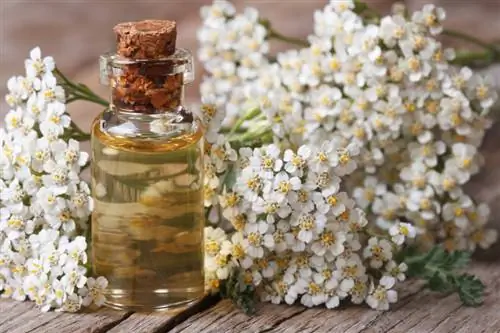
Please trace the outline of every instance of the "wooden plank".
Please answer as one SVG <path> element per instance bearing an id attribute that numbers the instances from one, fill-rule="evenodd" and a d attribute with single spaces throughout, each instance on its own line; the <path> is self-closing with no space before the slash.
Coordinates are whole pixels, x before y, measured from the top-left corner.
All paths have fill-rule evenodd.
<path id="1" fill-rule="evenodd" d="M 196 315 L 191 317 L 171 330 L 172 333 L 187 332 L 212 333 L 223 332 L 273 332 L 288 333 L 299 332 L 303 333 L 314 332 L 374 333 L 425 332 L 441 333 L 462 332 L 500 332 L 500 319 L 497 315 L 500 311 L 500 305 L 498 301 L 500 297 L 500 265 L 496 264 L 475 263 L 471 272 L 481 277 L 487 286 L 487 294 L 484 305 L 479 308 L 464 307 L 456 294 L 447 296 L 443 296 L 429 291 L 421 291 L 422 284 L 414 282 L 408 284 L 401 294 L 401 299 L 387 312 L 377 312 L 362 306 L 349 306 L 335 311 L 322 308 L 305 309 L 299 306 L 277 306 L 270 304 L 260 304 L 257 315 L 250 317 L 246 316 L 226 301 L 219 302 L 216 306 Z"/>
<path id="2" fill-rule="evenodd" d="M 441 298 L 430 292 L 426 292 L 415 296 L 410 303 L 398 311 L 385 313 L 367 332 L 385 332 L 389 333 L 404 332 L 460 333 L 479 332 L 500 332 L 500 319 L 498 315 L 500 311 L 500 267 L 498 263 L 491 264 L 475 263 L 471 272 L 478 275 L 483 281 L 487 287 L 485 301 L 481 307 L 475 308 L 463 306 L 456 294 Z"/>
<path id="3" fill-rule="evenodd" d="M 259 304 L 256 315 L 248 317 L 233 306 L 228 300 L 219 303 L 214 307 L 190 318 L 173 329 L 172 333 L 188 332 L 207 333 L 230 332 L 285 332 L 289 333 L 300 332 L 356 332 L 365 325 L 376 319 L 382 313 L 368 310 L 361 306 L 350 306 L 336 310 L 331 310 L 321 307 L 310 309 L 300 306 L 275 305 L 267 303 Z M 407 297 L 419 291 L 422 287 L 421 283 L 411 282 L 403 293 L 401 302 L 394 307 L 404 306 Z"/>
<path id="4" fill-rule="evenodd" d="M 216 297 L 205 297 L 205 298 L 189 306 L 169 311 L 149 313 L 134 313 L 126 319 L 115 326 L 108 331 L 110 333 L 127 333 L 131 332 L 136 333 L 142 333 L 165 332 L 171 329 L 191 316 L 208 308 L 215 304 L 220 300 Z"/>
<path id="5" fill-rule="evenodd" d="M 110 328 L 126 318 L 129 314 L 125 312 L 114 311 L 109 309 L 103 308 L 96 311 L 91 311 L 74 314 L 55 312 L 42 313 L 32 302 L 18 302 L 10 300 L 2 300 L 0 303 L 0 333 L 52 332 L 64 333 L 67 332 L 75 333 L 94 332 L 105 332 Z"/>
<path id="6" fill-rule="evenodd" d="M 190 318 L 173 329 L 168 333 L 189 332 L 205 333 L 210 332 L 257 332 L 258 329 L 263 331 L 272 328 L 274 325 L 305 311 L 305 308 L 298 306 L 279 306 L 266 303 L 264 304 L 259 304 L 257 314 L 253 316 L 246 316 L 240 309 L 236 309 L 229 301 L 225 300 L 220 302 L 215 306 Z"/>

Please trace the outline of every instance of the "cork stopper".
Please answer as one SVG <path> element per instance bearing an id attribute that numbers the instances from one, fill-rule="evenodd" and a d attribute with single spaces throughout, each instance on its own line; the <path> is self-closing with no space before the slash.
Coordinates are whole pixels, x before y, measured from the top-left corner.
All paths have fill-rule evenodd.
<path id="1" fill-rule="evenodd" d="M 176 37 L 177 33 L 175 21 L 163 20 L 145 20 L 134 22 L 126 22 L 118 24 L 113 29 L 116 35 L 117 45 L 117 54 L 130 59 L 157 59 L 169 57 L 175 53 L 176 45 Z"/>
<path id="2" fill-rule="evenodd" d="M 184 85 L 192 80 L 193 71 L 192 62 L 192 55 L 186 50 L 176 48 L 176 22 L 166 20 L 144 20 L 144 21 L 120 23 L 113 28 L 117 38 L 117 47 L 116 54 L 108 54 L 101 57 L 101 82 L 112 87 L 111 96 L 113 106 L 122 111 L 145 114 L 153 114 L 169 112 L 177 112 L 182 105 L 184 93 Z"/>

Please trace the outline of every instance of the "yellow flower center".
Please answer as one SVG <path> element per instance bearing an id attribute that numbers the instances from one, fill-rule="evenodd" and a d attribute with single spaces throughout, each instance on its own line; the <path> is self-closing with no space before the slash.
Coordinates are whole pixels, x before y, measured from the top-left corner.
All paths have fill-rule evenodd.
<path id="1" fill-rule="evenodd" d="M 300 156 L 296 155 L 294 155 L 291 160 L 291 162 L 294 166 L 299 167 L 304 167 L 302 166 L 306 163 L 305 162 Z"/>
<path id="2" fill-rule="evenodd" d="M 307 231 L 312 230 L 314 226 L 314 221 L 315 223 L 314 217 L 310 215 L 306 215 L 300 218 L 300 228 Z"/>
<path id="3" fill-rule="evenodd" d="M 228 257 L 224 255 L 218 254 L 215 259 L 217 265 L 220 266 L 224 266 L 226 265 L 228 261 Z"/>
<path id="4" fill-rule="evenodd" d="M 274 165 L 274 160 L 270 158 L 264 158 L 262 161 L 262 166 L 266 169 L 272 169 Z"/>
<path id="5" fill-rule="evenodd" d="M 208 281 L 208 285 L 209 289 L 218 289 L 220 284 L 220 283 L 218 279 L 212 279 Z"/>
<path id="6" fill-rule="evenodd" d="M 310 282 L 309 285 L 309 293 L 313 295 L 320 293 L 322 289 L 321 288 L 319 285 L 313 282 Z"/>
<path id="7" fill-rule="evenodd" d="M 332 206 L 333 206 L 337 205 L 338 201 L 338 200 L 335 195 L 329 195 L 327 199 L 327 203 Z"/>
<path id="8" fill-rule="evenodd" d="M 416 103 L 407 102 L 406 101 L 405 106 L 406 111 L 410 112 L 414 112 L 417 108 L 415 104 Z"/>
<path id="9" fill-rule="evenodd" d="M 296 259 L 296 263 L 298 267 L 305 267 L 309 266 L 309 259 L 306 254 L 300 254 Z"/>
<path id="10" fill-rule="evenodd" d="M 400 234 L 405 235 L 403 236 L 408 236 L 409 232 L 409 230 L 407 226 L 401 225 L 400 224 L 399 229 Z"/>
<path id="11" fill-rule="evenodd" d="M 348 209 L 346 209 L 343 213 L 339 215 L 339 219 L 344 222 L 349 220 L 350 216 L 350 213 Z"/>
<path id="12" fill-rule="evenodd" d="M 426 86 L 427 91 L 431 92 L 432 91 L 436 89 L 437 88 L 437 84 L 436 80 L 432 79 L 431 79 L 427 81 L 425 86 Z"/>
<path id="13" fill-rule="evenodd" d="M 268 204 L 265 208 L 265 212 L 268 214 L 272 214 L 276 213 L 276 212 L 278 208 L 278 204 L 276 203 L 272 203 Z"/>
<path id="14" fill-rule="evenodd" d="M 368 101 L 364 99 L 360 99 L 357 103 L 357 105 L 362 111 L 366 111 L 368 109 L 368 105 L 369 105 Z"/>
<path id="15" fill-rule="evenodd" d="M 354 136 L 359 139 L 363 139 L 364 138 L 366 134 L 364 129 L 360 127 L 356 127 L 358 128 L 355 128 L 354 132 Z"/>
<path id="16" fill-rule="evenodd" d="M 234 244 L 232 248 L 232 253 L 231 251 L 232 256 L 236 259 L 241 259 L 245 257 L 245 252 L 243 248 L 240 244 Z"/>
<path id="17" fill-rule="evenodd" d="M 437 23 L 437 18 L 433 13 L 429 14 L 425 17 L 425 24 L 429 27 L 435 26 Z"/>
<path id="18" fill-rule="evenodd" d="M 50 100 L 56 99 L 55 98 L 56 96 L 54 91 L 51 89 L 44 91 L 44 95 L 45 99 Z"/>
<path id="19" fill-rule="evenodd" d="M 415 57 L 411 57 L 408 61 L 408 66 L 412 71 L 416 72 L 420 70 L 421 66 L 420 61 Z"/>
<path id="20" fill-rule="evenodd" d="M 420 188 L 424 187 L 426 183 L 425 178 L 423 177 L 418 177 L 414 179 L 413 182 L 412 182 L 415 187 Z"/>
<path id="21" fill-rule="evenodd" d="M 355 277 L 357 274 L 357 266 L 355 265 L 351 265 L 353 266 L 344 266 L 342 269 L 343 275 L 346 277 Z"/>
<path id="22" fill-rule="evenodd" d="M 205 252 L 212 256 L 214 256 L 218 254 L 220 250 L 220 246 L 219 243 L 214 240 L 210 240 L 206 242 L 205 247 Z"/>
<path id="23" fill-rule="evenodd" d="M 426 39 L 422 36 L 417 35 L 413 40 L 414 44 L 414 49 L 417 50 L 421 50 L 425 47 L 427 43 Z"/>
<path id="24" fill-rule="evenodd" d="M 323 245 L 324 246 L 330 246 L 335 243 L 336 239 L 335 234 L 331 231 L 324 231 L 320 236 L 321 242 Z"/>
<path id="25" fill-rule="evenodd" d="M 474 232 L 471 236 L 472 241 L 476 243 L 477 243 L 481 242 L 484 238 L 484 234 L 481 230 L 477 230 L 479 231 Z"/>
<path id="26" fill-rule="evenodd" d="M 469 168 L 471 166 L 472 162 L 473 161 L 469 158 L 466 158 L 461 161 L 461 163 L 463 168 Z"/>
<path id="27" fill-rule="evenodd" d="M 287 193 L 291 190 L 291 186 L 290 182 L 286 181 L 280 181 L 278 185 L 278 191 L 282 193 Z"/>
<path id="28" fill-rule="evenodd" d="M 426 109 L 429 113 L 434 114 L 436 114 L 438 110 L 438 102 L 434 100 L 431 100 L 426 102 Z"/>
<path id="29" fill-rule="evenodd" d="M 398 39 L 404 38 L 403 37 L 405 32 L 403 28 L 399 26 L 394 30 L 394 37 Z"/>
<path id="30" fill-rule="evenodd" d="M 261 184 L 260 179 L 258 176 L 255 176 L 251 178 L 247 181 L 247 187 L 254 191 L 258 190 L 259 189 Z"/>
<path id="31" fill-rule="evenodd" d="M 304 203 L 308 201 L 309 195 L 306 191 L 301 189 L 298 193 L 298 201 L 302 203 Z"/>
<path id="32" fill-rule="evenodd" d="M 246 219 L 244 215 L 243 214 L 239 214 L 235 216 L 231 222 L 234 227 L 237 231 L 239 231 L 243 230 L 246 224 Z"/>
<path id="33" fill-rule="evenodd" d="M 484 86 L 485 85 L 481 85 L 476 88 L 476 95 L 478 99 L 486 99 L 488 97 L 488 93 L 489 91 L 488 87 Z"/>
<path id="34" fill-rule="evenodd" d="M 458 126 L 462 124 L 463 122 L 462 118 L 461 117 L 458 113 L 453 113 L 451 116 L 451 121 L 454 126 Z"/>
<path id="35" fill-rule="evenodd" d="M 260 246 L 262 236 L 258 233 L 252 232 L 250 234 L 249 232 L 248 239 L 249 243 L 253 246 Z"/>
<path id="36" fill-rule="evenodd" d="M 340 164 L 346 165 L 344 164 L 346 164 L 350 161 L 350 157 L 348 152 L 347 151 L 340 153 L 339 160 Z"/>
<path id="37" fill-rule="evenodd" d="M 428 157 L 432 155 L 433 151 L 433 146 L 431 144 L 427 144 L 422 147 L 422 154 L 424 157 Z"/>
<path id="38" fill-rule="evenodd" d="M 433 55 L 433 60 L 438 63 L 443 61 L 443 53 L 441 49 L 438 49 Z"/>
<path id="39" fill-rule="evenodd" d="M 454 188 L 456 184 L 456 181 L 453 179 L 445 178 L 443 181 L 443 186 L 444 190 L 448 191 Z"/>
<path id="40" fill-rule="evenodd" d="M 375 196 L 375 192 L 372 188 L 368 188 L 364 191 L 364 195 L 365 199 L 369 201 L 369 202 L 373 201 L 373 200 Z"/>
<path id="41" fill-rule="evenodd" d="M 329 62 L 329 66 L 332 71 L 338 71 L 340 68 L 340 63 L 337 58 L 332 58 Z"/>
<path id="42" fill-rule="evenodd" d="M 11 217 L 7 222 L 7 223 L 10 228 L 17 229 L 21 229 L 24 225 L 24 221 L 16 217 Z"/>
<path id="43" fill-rule="evenodd" d="M 473 211 L 469 211 L 471 212 L 466 212 L 468 219 L 472 222 L 476 222 L 478 218 L 478 216 L 477 212 Z"/>
<path id="44" fill-rule="evenodd" d="M 284 234 L 281 230 L 277 230 L 277 231 L 273 233 L 273 238 L 275 242 L 275 243 L 279 243 L 283 241 L 284 239 Z"/>
<path id="45" fill-rule="evenodd" d="M 458 207 L 457 206 L 454 210 L 454 213 L 456 217 L 460 217 L 464 215 L 465 213 L 463 209 L 464 208 Z"/>
<path id="46" fill-rule="evenodd" d="M 424 198 L 420 200 L 420 208 L 424 210 L 426 210 L 430 209 L 431 205 L 431 203 L 429 199 L 425 198 Z"/>
<path id="47" fill-rule="evenodd" d="M 231 194 L 226 195 L 225 199 L 227 208 L 228 207 L 234 207 L 239 203 L 240 199 L 235 193 L 231 193 Z"/>
<path id="48" fill-rule="evenodd" d="M 322 276 L 327 280 L 328 280 L 332 277 L 333 273 L 332 270 L 328 269 L 324 269 L 322 272 Z"/>

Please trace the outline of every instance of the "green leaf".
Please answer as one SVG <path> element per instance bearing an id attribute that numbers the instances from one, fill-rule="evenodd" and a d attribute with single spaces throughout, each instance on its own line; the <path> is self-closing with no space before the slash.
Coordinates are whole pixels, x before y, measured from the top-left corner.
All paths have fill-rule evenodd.
<path id="1" fill-rule="evenodd" d="M 431 290 L 439 292 L 447 293 L 453 291 L 454 287 L 455 287 L 453 283 L 439 272 L 436 272 L 428 281 L 427 285 Z"/>
<path id="2" fill-rule="evenodd" d="M 483 303 L 484 295 L 484 291 L 485 287 L 483 283 L 475 276 L 467 274 L 462 274 L 458 279 L 458 290 L 459 296 L 461 300 L 465 305 L 470 306 L 478 306 Z"/>
<path id="3" fill-rule="evenodd" d="M 444 293 L 457 292 L 464 305 L 471 306 L 477 306 L 482 303 L 484 291 L 484 285 L 477 277 L 467 274 L 460 274 L 459 270 L 465 268 L 470 261 L 471 253 L 466 251 L 462 251 L 448 252 L 440 246 L 436 246 L 426 253 L 418 253 L 413 249 L 405 250 L 402 261 L 406 262 L 408 266 L 407 276 L 412 277 L 416 277 L 427 281 L 427 287 L 434 291 Z"/>
<path id="4" fill-rule="evenodd" d="M 233 187 L 236 182 L 237 174 L 234 165 L 229 164 L 228 169 L 226 172 L 226 175 L 224 179 L 224 184 L 228 190 L 232 190 Z"/>
<path id="5" fill-rule="evenodd" d="M 471 252 L 461 251 L 455 251 L 453 252 L 448 254 L 444 259 L 443 265 L 443 269 L 452 270 L 461 269 L 465 267 L 469 264 L 471 256 Z"/>
<path id="6" fill-rule="evenodd" d="M 239 271 L 234 271 L 227 280 L 223 281 L 221 285 L 220 291 L 221 297 L 231 300 L 234 305 L 242 310 L 245 314 L 250 315 L 255 313 L 255 289 L 251 286 L 244 284 L 242 280 L 242 273 Z"/>
<path id="7" fill-rule="evenodd" d="M 363 12 L 368 9 L 368 5 L 365 3 L 358 0 L 355 0 L 354 2 L 355 6 L 354 11 L 355 13 L 359 14 Z"/>

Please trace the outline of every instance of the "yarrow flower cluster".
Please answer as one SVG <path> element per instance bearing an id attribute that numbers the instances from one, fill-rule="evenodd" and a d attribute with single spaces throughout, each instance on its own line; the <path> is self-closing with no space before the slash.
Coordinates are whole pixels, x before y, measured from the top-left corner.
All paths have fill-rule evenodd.
<path id="1" fill-rule="evenodd" d="M 42 58 L 39 47 L 30 52 L 30 59 L 25 61 L 26 75 L 13 77 L 7 83 L 9 92 L 5 99 L 11 109 L 5 117 L 5 128 L 0 129 L 0 296 L 20 300 L 31 299 L 44 311 L 55 309 L 73 312 L 92 303 L 100 305 L 104 302 L 103 290 L 108 283 L 104 278 L 87 278 L 87 242 L 84 236 L 88 229 L 88 221 L 93 205 L 88 184 L 80 178 L 80 172 L 89 162 L 89 154 L 80 151 L 79 142 L 69 138 L 72 133 L 71 120 L 66 110 L 64 89 L 58 84 L 54 74 L 55 64 L 52 57 Z"/>
<path id="2" fill-rule="evenodd" d="M 291 304 L 298 300 L 306 306 L 324 304 L 329 308 L 337 307 L 342 299 L 349 297 L 355 303 L 365 302 L 377 309 L 387 309 L 389 303 L 396 301 L 397 293 L 393 288 L 397 280 L 404 280 L 405 265 L 394 261 L 394 253 L 404 241 L 404 237 L 414 238 L 416 234 L 413 226 L 401 224 L 399 229 L 407 232 L 396 232 L 392 239 L 371 236 L 368 230 L 366 215 L 345 192 L 341 191 L 341 176 L 351 174 L 356 168 L 355 157 L 360 152 L 355 143 L 344 147 L 333 141 L 325 141 L 318 149 L 304 144 L 296 151 L 288 149 L 282 154 L 276 145 L 255 148 L 242 162 L 243 167 L 233 189 L 221 195 L 219 199 L 223 217 L 230 221 L 235 230 L 230 241 L 222 229 L 207 227 L 205 239 L 207 286 L 211 288 L 219 288 L 219 280 L 226 280 L 232 267 L 241 267 L 240 278 L 242 283 L 259 289 L 262 299 L 276 304 L 284 302 Z M 370 267 L 382 273 L 381 279 L 369 272 Z"/>
<path id="3" fill-rule="evenodd" d="M 223 120 L 225 125 L 229 125 L 235 122 L 241 115 L 241 110 L 249 109 L 252 103 L 247 103 L 245 92 L 247 84 L 266 75 L 271 82 L 274 77 L 265 71 L 269 62 L 267 56 L 269 49 L 269 45 L 267 41 L 267 30 L 260 20 L 258 11 L 253 8 L 246 8 L 243 14 L 237 14 L 233 5 L 226 1 L 215 1 L 212 6 L 206 6 L 201 9 L 201 14 L 203 21 L 203 27 L 198 30 L 198 38 L 200 45 L 198 54 L 208 75 L 205 76 L 200 88 L 202 96 L 209 97 L 215 96 L 213 103 L 224 109 L 225 116 Z"/>
<path id="4" fill-rule="evenodd" d="M 210 100 L 211 115 L 217 114 L 218 143 L 207 153 L 206 206 L 210 208 L 210 221 L 233 233 L 231 254 L 224 252 L 224 267 L 231 265 L 243 269 L 244 281 L 258 287 L 266 301 L 292 303 L 297 299 L 309 306 L 323 303 L 332 308 L 346 296 L 358 303 L 364 301 L 374 308 L 384 309 L 397 298 L 392 289 L 396 281 L 404 279 L 405 264 L 392 261 L 394 252 L 410 241 L 424 250 L 441 243 L 448 251 L 487 248 L 496 241 L 497 232 L 486 228 L 490 210 L 485 204 L 477 203 L 464 192 L 463 187 L 480 169 L 482 162 L 479 147 L 491 123 L 487 116 L 497 97 L 490 82 L 466 68 L 453 66 L 454 51 L 443 47 L 435 37 L 443 31 L 444 10 L 430 4 L 409 16 L 399 6 L 393 14 L 376 20 L 367 20 L 358 12 L 354 1 L 332 1 L 314 14 L 314 33 L 308 37 L 308 47 L 282 52 L 271 58 L 267 54 L 272 33 L 254 9 L 247 9 L 240 15 L 228 1 L 218 1 L 202 9 L 203 24 L 198 35 L 201 47 L 199 56 L 208 74 L 202 83 L 201 94 Z M 378 280 L 369 272 L 378 271 Z M 236 147 L 260 147 L 254 150 Z M 235 149 L 240 153 L 236 163 Z"/>

